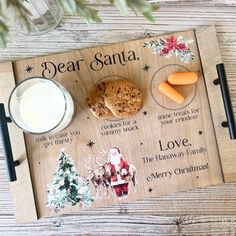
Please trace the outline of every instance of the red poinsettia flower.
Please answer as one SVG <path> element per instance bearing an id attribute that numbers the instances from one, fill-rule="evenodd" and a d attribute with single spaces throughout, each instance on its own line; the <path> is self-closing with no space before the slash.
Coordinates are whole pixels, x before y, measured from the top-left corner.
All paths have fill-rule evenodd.
<path id="1" fill-rule="evenodd" d="M 186 50 L 187 48 L 186 44 L 185 43 L 182 43 L 178 44 L 178 49 L 182 51 Z"/>
<path id="2" fill-rule="evenodd" d="M 170 36 L 172 37 L 166 39 L 166 43 L 167 42 L 165 46 L 169 48 L 169 50 L 174 50 L 178 49 L 177 37 L 176 39 L 174 36 Z"/>
<path id="3" fill-rule="evenodd" d="M 163 47 L 161 51 L 160 52 L 161 55 L 165 55 L 168 54 L 171 49 L 167 47 Z"/>

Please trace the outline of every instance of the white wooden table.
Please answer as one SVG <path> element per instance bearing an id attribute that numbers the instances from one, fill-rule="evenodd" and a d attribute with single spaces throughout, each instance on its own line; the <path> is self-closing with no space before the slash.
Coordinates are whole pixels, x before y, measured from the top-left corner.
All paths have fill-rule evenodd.
<path id="1" fill-rule="evenodd" d="M 227 184 L 173 194 L 165 197 L 154 198 L 125 205 L 125 214 L 117 207 L 110 207 L 88 211 L 75 216 L 65 216 L 40 220 L 36 222 L 19 225 L 15 224 L 6 172 L 1 141 L 0 139 L 0 236 L 23 235 L 77 235 L 82 234 L 109 235 L 126 234 L 133 235 L 220 235 L 236 235 L 236 184 Z M 65 16 L 59 27 L 51 32 L 41 36 L 25 36 L 15 31 L 11 31 L 7 49 L 0 51 L 0 62 L 17 59 L 93 46 L 130 40 L 145 37 L 147 33 L 158 34 L 167 32 L 184 30 L 204 25 L 216 25 L 217 33 L 223 61 L 227 71 L 233 106 L 236 112 L 236 0 L 203 0 L 175 1 L 161 1 L 161 8 L 156 14 L 156 23 L 152 24 L 141 17 L 136 17 L 133 13 L 128 17 L 124 17 L 113 7 L 105 3 L 98 8 L 103 19 L 103 24 L 86 25 L 82 20 L 75 17 Z"/>

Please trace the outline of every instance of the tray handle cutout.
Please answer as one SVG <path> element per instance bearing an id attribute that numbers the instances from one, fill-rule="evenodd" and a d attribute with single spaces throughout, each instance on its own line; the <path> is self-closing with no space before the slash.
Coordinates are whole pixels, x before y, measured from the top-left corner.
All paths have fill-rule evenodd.
<path id="1" fill-rule="evenodd" d="M 220 84 L 221 91 L 223 99 L 224 105 L 227 121 L 223 121 L 222 123 L 222 127 L 228 127 L 229 129 L 230 138 L 232 139 L 236 139 L 236 129 L 234 115 L 231 101 L 228 84 L 226 75 L 225 68 L 223 63 L 221 63 L 216 65 L 217 72 L 218 76 L 218 79 L 214 80 L 214 84 L 216 85 Z"/>
<path id="2" fill-rule="evenodd" d="M 6 116 L 4 105 L 5 104 L 0 103 L 0 134 L 2 138 L 3 143 L 4 153 L 5 158 L 8 172 L 9 180 L 11 182 L 16 181 L 17 179 L 16 174 L 15 167 L 20 165 L 20 162 L 18 161 L 14 161 L 12 151 L 8 127 L 7 123 L 11 123 L 12 122 L 11 118 Z"/>

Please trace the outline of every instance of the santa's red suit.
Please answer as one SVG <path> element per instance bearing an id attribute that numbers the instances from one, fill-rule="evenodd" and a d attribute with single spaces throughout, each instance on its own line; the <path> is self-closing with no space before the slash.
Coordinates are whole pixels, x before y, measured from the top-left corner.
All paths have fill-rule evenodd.
<path id="1" fill-rule="evenodd" d="M 118 148 L 114 148 L 110 150 L 110 162 L 108 163 L 110 167 L 111 175 L 111 185 L 115 191 L 117 197 L 122 197 L 127 195 L 128 193 L 128 183 L 126 180 L 129 175 L 129 163 L 123 159 Z"/>

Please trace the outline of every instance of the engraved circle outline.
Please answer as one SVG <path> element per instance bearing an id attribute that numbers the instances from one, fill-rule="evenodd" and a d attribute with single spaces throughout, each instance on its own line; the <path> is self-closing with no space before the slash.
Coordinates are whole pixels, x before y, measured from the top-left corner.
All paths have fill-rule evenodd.
<path id="1" fill-rule="evenodd" d="M 150 92 L 153 99 L 156 104 L 165 109 L 169 110 L 173 110 L 173 111 L 177 110 L 181 110 L 181 109 L 185 108 L 192 103 L 196 95 L 197 91 L 197 83 L 195 83 L 195 85 L 194 90 L 195 88 L 194 94 L 192 98 L 185 106 L 178 108 L 174 109 L 176 108 L 168 108 L 162 105 L 156 100 L 154 95 L 152 91 L 152 87 L 153 81 L 157 73 L 161 71 L 163 69 L 170 66 L 178 66 L 183 68 L 187 71 L 190 72 L 190 70 L 184 66 L 183 65 L 175 64 L 170 64 L 166 65 L 160 68 L 156 71 L 152 77 L 150 84 Z"/>

